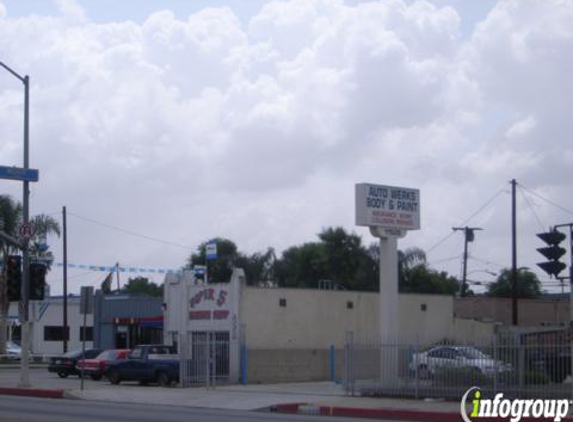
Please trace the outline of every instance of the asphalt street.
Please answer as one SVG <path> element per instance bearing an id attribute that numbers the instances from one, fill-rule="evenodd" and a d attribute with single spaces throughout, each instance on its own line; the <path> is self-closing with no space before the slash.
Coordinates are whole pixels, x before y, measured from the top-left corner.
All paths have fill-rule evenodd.
<path id="1" fill-rule="evenodd" d="M 136 422 L 153 422 L 157 421 L 174 422 L 274 422 L 289 421 L 312 422 L 326 421 L 347 422 L 365 421 L 364 419 L 344 418 L 336 418 L 307 415 L 291 415 L 257 412 L 208 409 L 173 406 L 116 403 L 61 399 L 44 399 L 10 396 L 0 396 L 0 421 L 5 422 Z"/>

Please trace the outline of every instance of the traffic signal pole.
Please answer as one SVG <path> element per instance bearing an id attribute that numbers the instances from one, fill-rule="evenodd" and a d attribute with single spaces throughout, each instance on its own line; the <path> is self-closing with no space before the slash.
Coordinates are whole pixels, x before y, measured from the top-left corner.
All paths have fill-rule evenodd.
<path id="1" fill-rule="evenodd" d="M 570 286 L 570 293 L 569 314 L 570 318 L 569 325 L 569 332 L 573 331 L 573 223 L 555 225 L 552 230 L 548 232 L 536 235 L 545 242 L 549 246 L 536 249 L 549 260 L 537 265 L 551 276 L 563 281 L 569 277 Z M 566 268 L 566 264 L 558 260 L 567 253 L 565 249 L 558 245 L 566 238 L 567 235 L 557 230 L 557 228 L 569 227 L 569 240 L 570 244 L 569 250 L 570 254 L 569 273 L 568 277 L 560 277 L 559 273 Z M 572 371 L 571 375 L 573 376 L 573 337 L 570 337 L 570 345 L 571 361 L 570 366 Z M 573 383 L 571 383 L 571 398 L 573 398 Z"/>
<path id="2" fill-rule="evenodd" d="M 29 322 L 29 240 L 25 238 L 23 246 L 23 267 L 22 290 L 22 305 L 23 309 L 21 313 L 23 317 L 21 324 L 22 341 L 21 344 L 21 354 L 20 387 L 30 387 L 29 374 L 30 329 Z M 29 77 L 27 74 L 23 79 L 25 90 L 24 115 L 24 155 L 23 159 L 25 172 L 29 167 Z M 29 181 L 23 180 L 23 224 L 27 226 L 29 223 Z"/>
<path id="3" fill-rule="evenodd" d="M 30 343 L 29 320 L 29 301 L 28 297 L 29 287 L 29 242 L 26 238 L 22 243 L 23 260 L 22 283 L 21 291 L 22 295 L 19 312 L 20 316 L 22 338 L 21 347 L 21 360 L 20 381 L 19 385 L 22 387 L 29 387 L 29 355 Z M 24 135 L 23 158 L 23 172 L 27 173 L 29 169 L 29 90 L 30 80 L 29 75 L 21 76 L 8 66 L 0 61 L 0 66 L 10 73 L 24 84 Z M 28 178 L 23 178 L 23 215 L 23 225 L 29 226 L 29 182 Z"/>

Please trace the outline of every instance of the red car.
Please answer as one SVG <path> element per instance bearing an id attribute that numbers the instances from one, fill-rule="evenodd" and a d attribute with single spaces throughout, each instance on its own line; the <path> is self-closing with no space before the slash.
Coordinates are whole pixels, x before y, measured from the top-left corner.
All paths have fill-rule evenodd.
<path id="1" fill-rule="evenodd" d="M 107 363 L 111 361 L 126 359 L 131 350 L 127 349 L 115 349 L 113 350 L 106 350 L 102 352 L 94 359 L 78 360 L 76 367 L 77 371 L 81 373 L 82 367 L 85 375 L 89 375 L 94 380 L 100 380 L 105 373 Z"/>

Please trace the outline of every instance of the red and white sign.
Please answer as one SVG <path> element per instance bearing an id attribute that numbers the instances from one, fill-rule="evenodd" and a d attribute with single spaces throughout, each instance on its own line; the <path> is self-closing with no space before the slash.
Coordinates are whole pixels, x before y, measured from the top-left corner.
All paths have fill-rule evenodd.
<path id="1" fill-rule="evenodd" d="M 201 286 L 192 290 L 189 302 L 189 320 L 228 320 L 230 315 L 230 303 L 228 299 L 229 293 L 228 289 L 225 287 L 213 285 L 207 287 Z"/>
<path id="2" fill-rule="evenodd" d="M 30 223 L 24 223 L 26 224 L 21 224 L 19 228 L 19 236 L 24 239 L 28 240 L 35 236 L 35 230 L 33 225 Z"/>
<path id="3" fill-rule="evenodd" d="M 420 228 L 420 193 L 418 189 L 414 189 L 362 183 L 363 184 L 356 184 L 355 190 L 356 210 L 356 224 L 360 226 L 376 227 L 380 227 L 388 229 L 407 230 L 416 230 Z"/>

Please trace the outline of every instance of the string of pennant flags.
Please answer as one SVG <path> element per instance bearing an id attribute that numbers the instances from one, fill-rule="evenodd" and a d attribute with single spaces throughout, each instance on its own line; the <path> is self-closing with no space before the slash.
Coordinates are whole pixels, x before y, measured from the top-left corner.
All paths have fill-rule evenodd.
<path id="1" fill-rule="evenodd" d="M 80 264 L 76 264 L 68 263 L 66 268 L 75 269 L 81 269 L 90 271 L 109 272 L 113 272 L 118 271 L 124 273 L 142 273 L 159 274 L 176 273 L 181 271 L 181 270 L 165 268 L 146 268 L 126 266 L 115 266 L 117 265 L 110 266 L 92 265 Z M 56 267 L 64 267 L 64 263 L 56 263 Z"/>
<path id="2" fill-rule="evenodd" d="M 67 263 L 68 268 L 102 272 L 114 272 L 118 271 L 124 273 L 140 273 L 157 274 L 180 273 L 182 269 L 156 268 L 144 268 L 138 267 L 116 266 L 117 265 L 109 266 L 78 264 L 77 264 Z M 201 265 L 197 265 L 192 268 L 196 276 L 203 276 L 205 273 L 206 267 Z M 56 267 L 64 267 L 64 263 L 56 263 Z"/>

